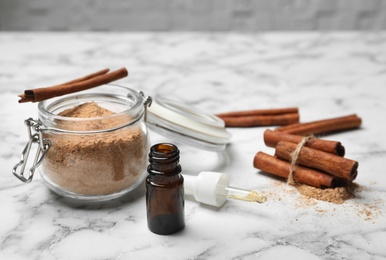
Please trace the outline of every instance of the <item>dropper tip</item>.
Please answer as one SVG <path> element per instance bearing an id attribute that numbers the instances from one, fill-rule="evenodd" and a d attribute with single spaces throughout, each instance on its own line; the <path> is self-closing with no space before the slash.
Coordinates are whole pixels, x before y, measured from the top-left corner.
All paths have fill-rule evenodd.
<path id="1" fill-rule="evenodd" d="M 244 196 L 236 195 L 230 194 L 232 195 L 228 195 L 228 198 L 233 199 L 245 201 L 250 202 L 254 202 L 263 203 L 267 201 L 267 197 L 261 193 L 256 192 L 258 191 L 251 190 Z"/>

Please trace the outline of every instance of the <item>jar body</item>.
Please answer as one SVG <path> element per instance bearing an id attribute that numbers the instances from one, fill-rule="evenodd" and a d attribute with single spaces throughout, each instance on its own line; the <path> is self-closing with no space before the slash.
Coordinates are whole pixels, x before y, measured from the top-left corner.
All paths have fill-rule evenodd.
<path id="1" fill-rule="evenodd" d="M 106 86 L 107 90 L 100 89 L 96 92 L 92 92 L 56 100 L 52 102 L 39 104 L 39 118 L 44 125 L 43 137 L 49 140 L 51 145 L 39 171 L 43 179 L 49 188 L 60 195 L 77 199 L 90 200 L 108 200 L 124 195 L 139 185 L 145 179 L 148 144 L 148 135 L 144 120 L 144 111 L 141 96 L 127 88 L 120 89 L 113 93 L 114 86 Z M 89 118 L 78 118 L 59 116 L 60 112 L 78 105 L 87 103 L 94 102 L 101 107 L 111 110 L 114 114 L 107 116 L 97 116 Z"/>

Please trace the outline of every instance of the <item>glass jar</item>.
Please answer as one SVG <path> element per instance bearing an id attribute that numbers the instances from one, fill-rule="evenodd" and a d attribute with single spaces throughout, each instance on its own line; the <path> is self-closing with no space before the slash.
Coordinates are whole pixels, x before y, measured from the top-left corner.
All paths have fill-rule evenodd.
<path id="1" fill-rule="evenodd" d="M 144 179 L 146 175 L 147 157 L 149 146 L 148 132 L 144 121 L 146 100 L 142 94 L 125 87 L 108 85 L 100 87 L 74 95 L 51 99 L 38 103 L 39 120 L 28 123 L 34 126 L 32 130 L 38 132 L 36 139 L 42 138 L 41 143 L 46 145 L 39 149 L 42 155 L 36 155 L 35 161 L 41 164 L 39 171 L 46 185 L 55 192 L 66 197 L 87 200 L 106 200 L 115 198 L 127 193 L 137 187 Z M 86 103 L 114 112 L 108 116 L 89 115 L 82 117 L 63 116 L 64 111 L 68 111 Z"/>
<path id="2" fill-rule="evenodd" d="M 150 144 L 147 126 L 162 134 L 184 143 L 198 147 L 202 149 L 221 153 L 230 139 L 230 134 L 226 131 L 223 121 L 212 115 L 208 115 L 165 98 L 160 98 L 156 102 L 142 93 L 123 86 L 110 84 L 73 94 L 46 100 L 38 103 L 38 119 L 29 118 L 25 121 L 28 128 L 29 140 L 22 153 L 21 160 L 13 167 L 13 174 L 24 182 L 30 182 L 37 168 L 46 185 L 52 190 L 60 195 L 76 199 L 96 201 L 108 200 L 119 197 L 131 191 L 144 181 L 146 176 L 147 156 Z M 91 103 L 114 113 L 107 115 L 97 115 L 85 117 L 62 116 L 65 112 L 86 103 Z M 35 157 L 27 175 L 25 171 L 27 167 L 29 154 L 33 144 L 37 146 Z"/>

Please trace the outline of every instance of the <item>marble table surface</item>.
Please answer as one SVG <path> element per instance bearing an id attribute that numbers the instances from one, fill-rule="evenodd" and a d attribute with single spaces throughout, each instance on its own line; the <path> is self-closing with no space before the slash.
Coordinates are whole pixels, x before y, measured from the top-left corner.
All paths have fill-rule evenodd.
<path id="1" fill-rule="evenodd" d="M 256 34 L 222 33 L 26 33 L 0 32 L 0 141 L 0 259 L 281 259 L 386 259 L 386 182 L 384 165 L 386 157 L 386 33 L 333 32 L 327 33 L 268 33 Z M 181 164 L 186 174 L 196 174 L 203 170 L 214 170 L 229 174 L 232 186 L 264 192 L 269 200 L 263 204 L 228 200 L 220 210 L 186 199 L 186 228 L 177 234 L 166 236 L 155 235 L 147 229 L 143 185 L 127 197 L 103 203 L 89 203 L 73 201 L 59 196 L 49 190 L 38 174 L 29 185 L 21 182 L 10 173 L 27 140 L 27 132 L 23 122 L 28 117 L 37 117 L 37 104 L 18 104 L 17 94 L 28 88 L 44 87 L 96 71 L 106 67 L 113 68 L 126 67 L 131 75 L 119 83 L 153 96 L 164 95 L 210 113 L 238 110 L 298 107 L 302 122 L 352 114 L 358 114 L 363 120 L 361 129 L 329 135 L 328 139 L 341 141 L 346 148 L 346 157 L 359 162 L 358 176 L 355 181 L 360 187 L 355 197 L 342 204 L 306 199 L 284 181 L 262 173 L 253 167 L 253 157 L 259 150 L 273 155 L 273 150 L 263 144 L 263 132 L 268 127 L 228 128 L 233 138 L 223 154 L 201 150 L 187 145 L 181 145 Z M 167 139 L 151 131 L 151 143 Z"/>

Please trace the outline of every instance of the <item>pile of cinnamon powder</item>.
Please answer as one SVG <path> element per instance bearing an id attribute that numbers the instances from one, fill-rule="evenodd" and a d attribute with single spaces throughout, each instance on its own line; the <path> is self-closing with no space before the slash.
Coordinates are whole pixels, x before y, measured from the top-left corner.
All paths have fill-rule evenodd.
<path id="1" fill-rule="evenodd" d="M 84 195 L 104 195 L 114 193 L 123 190 L 136 182 L 144 172 L 147 162 L 147 137 L 139 125 L 133 125 L 109 132 L 86 134 L 67 134 L 51 132 L 44 135 L 51 141 L 52 145 L 43 163 L 43 171 L 50 181 L 64 190 Z M 125 119 L 112 117 L 114 113 L 97 105 L 95 102 L 89 102 L 64 111 L 59 114 L 61 116 L 77 118 L 93 118 L 89 120 L 72 121 L 69 125 L 68 121 L 57 122 L 58 127 L 62 129 L 82 131 L 93 131 L 103 129 L 115 128 L 123 123 L 123 121 L 129 122 L 130 118 Z"/>
<path id="2" fill-rule="evenodd" d="M 333 203 L 337 204 L 341 204 L 345 202 L 347 200 L 354 197 L 354 188 L 350 186 L 322 189 L 313 187 L 306 185 L 296 185 L 297 190 L 304 196 Z"/>

